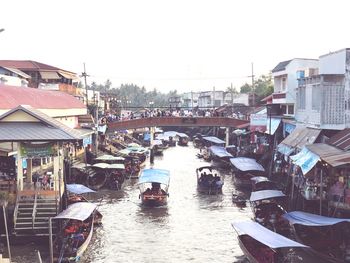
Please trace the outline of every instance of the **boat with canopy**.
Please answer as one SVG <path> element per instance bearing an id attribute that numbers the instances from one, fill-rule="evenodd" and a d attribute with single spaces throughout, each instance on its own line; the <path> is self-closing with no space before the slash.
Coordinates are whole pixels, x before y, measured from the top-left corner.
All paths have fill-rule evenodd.
<path id="1" fill-rule="evenodd" d="M 62 231 L 57 234 L 54 244 L 54 258 L 56 262 L 75 262 L 79 260 L 82 256 L 84 252 L 87 248 L 91 240 L 93 233 L 93 221 L 94 215 L 97 205 L 92 203 L 86 202 L 78 202 L 68 206 L 68 208 L 52 219 L 57 220 L 61 220 L 62 227 Z"/>
<path id="2" fill-rule="evenodd" d="M 230 158 L 234 157 L 222 146 L 218 146 L 214 145 L 209 147 L 210 159 L 215 163 L 220 166 L 229 166 L 230 164 Z"/>
<path id="3" fill-rule="evenodd" d="M 169 195 L 168 192 L 170 180 L 170 171 L 163 169 L 156 169 L 153 168 L 149 169 L 144 169 L 141 173 L 138 184 L 140 191 L 140 196 L 142 204 L 150 206 L 158 206 L 167 204 L 167 199 Z"/>
<path id="4" fill-rule="evenodd" d="M 230 161 L 232 165 L 232 170 L 234 177 L 234 181 L 237 187 L 246 188 L 250 189 L 252 185 L 251 181 L 251 177 L 252 178 L 256 176 L 261 176 L 265 174 L 265 170 L 263 166 L 256 162 L 256 160 L 251 158 L 243 157 L 238 157 L 234 158 L 230 158 Z"/>
<path id="5" fill-rule="evenodd" d="M 277 190 L 277 186 L 275 182 L 269 180 L 267 177 L 263 176 L 256 176 L 251 178 L 252 186 L 252 191 L 269 190 Z"/>
<path id="6" fill-rule="evenodd" d="M 284 208 L 285 199 L 286 195 L 282 192 L 277 190 L 263 190 L 257 191 L 251 193 L 250 199 L 251 207 L 253 211 L 254 217 L 254 221 L 275 232 L 285 235 L 289 235 L 289 226 L 284 218 L 282 216 L 287 212 Z"/>
<path id="7" fill-rule="evenodd" d="M 79 184 L 67 184 L 66 187 L 67 187 L 68 195 L 68 203 L 69 205 L 74 203 L 81 202 L 90 202 L 85 196 L 86 194 L 95 193 L 97 192 L 83 185 Z M 102 214 L 96 209 L 94 216 L 94 224 L 99 226 L 102 222 Z"/>
<path id="8" fill-rule="evenodd" d="M 221 179 L 219 171 L 213 166 L 204 166 L 196 169 L 197 179 L 197 188 L 199 192 L 209 194 L 217 194 L 222 193 L 223 182 Z"/>
<path id="9" fill-rule="evenodd" d="M 242 222 L 233 222 L 232 225 L 236 231 L 238 235 L 239 246 L 240 246 L 245 255 L 251 263 L 271 263 L 288 262 L 284 260 L 288 255 L 290 248 L 307 248 L 307 246 L 294 241 L 272 231 L 255 222 L 251 221 L 246 221 Z"/>
<path id="10" fill-rule="evenodd" d="M 177 133 L 178 141 L 178 145 L 183 146 L 187 146 L 189 141 L 189 136 L 187 134 L 183 133 Z"/>
<path id="11" fill-rule="evenodd" d="M 293 211 L 282 216 L 288 221 L 292 228 L 293 233 L 297 241 L 302 243 L 311 247 L 308 251 L 310 254 L 315 255 L 324 259 L 328 262 L 350 262 L 350 219 L 340 218 L 335 218 L 318 215 L 300 211 Z"/>

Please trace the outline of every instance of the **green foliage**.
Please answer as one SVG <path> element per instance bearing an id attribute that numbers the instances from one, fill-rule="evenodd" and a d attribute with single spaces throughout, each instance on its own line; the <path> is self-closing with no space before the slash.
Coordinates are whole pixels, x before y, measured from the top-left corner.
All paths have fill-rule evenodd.
<path id="1" fill-rule="evenodd" d="M 261 75 L 254 83 L 254 91 L 256 95 L 256 103 L 260 103 L 260 100 L 273 93 L 273 85 L 272 78 L 271 74 L 267 75 Z M 252 86 L 247 83 L 244 84 L 244 85 L 240 87 L 240 93 L 247 93 L 252 92 Z"/>

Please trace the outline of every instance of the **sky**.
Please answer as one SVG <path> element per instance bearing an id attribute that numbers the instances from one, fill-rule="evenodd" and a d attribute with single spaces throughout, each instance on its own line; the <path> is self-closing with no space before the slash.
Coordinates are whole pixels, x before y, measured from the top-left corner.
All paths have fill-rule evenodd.
<path id="1" fill-rule="evenodd" d="M 312 0 L 214 0 L 210 1 L 204 0 L 95 0 L 13 0 L 1 2 L 0 28 L 6 29 L 0 35 L 0 59 L 34 60 L 81 74 L 84 62 L 89 75 L 88 82 L 104 83 L 109 78 L 113 87 L 118 87 L 123 83 L 132 83 L 150 90 L 156 89 L 165 93 L 171 90 L 176 90 L 180 93 L 192 91 L 224 90 L 231 85 L 237 89 L 246 82 L 251 84 L 252 62 L 254 66 L 254 75 L 267 74 L 281 61 L 297 58 L 317 58 L 322 55 L 350 46 L 348 11 L 350 7 L 350 1 L 344 0 L 320 1 Z"/>

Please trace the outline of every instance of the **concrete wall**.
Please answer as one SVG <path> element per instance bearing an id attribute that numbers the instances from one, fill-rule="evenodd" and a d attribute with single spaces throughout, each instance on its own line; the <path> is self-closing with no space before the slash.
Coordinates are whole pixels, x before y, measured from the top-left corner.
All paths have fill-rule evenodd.
<path id="1" fill-rule="evenodd" d="M 345 49 L 334 52 L 319 57 L 320 65 L 320 69 L 319 73 L 322 74 L 345 74 L 346 66 L 345 68 L 346 58 L 346 49 Z"/>

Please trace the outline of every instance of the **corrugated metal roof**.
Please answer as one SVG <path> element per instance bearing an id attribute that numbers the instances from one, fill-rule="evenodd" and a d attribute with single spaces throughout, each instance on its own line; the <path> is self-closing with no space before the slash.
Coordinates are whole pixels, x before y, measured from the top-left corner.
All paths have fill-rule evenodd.
<path id="1" fill-rule="evenodd" d="M 22 123 L 14 122 L 0 122 L 0 142 L 21 141 L 67 141 L 76 140 L 76 138 L 71 136 L 64 131 L 58 128 L 46 125 L 43 123 L 35 122 L 37 123 L 30 123 L 26 122 Z"/>
<path id="2" fill-rule="evenodd" d="M 339 149 L 331 145 L 330 145 L 323 143 L 317 143 L 315 144 L 305 146 L 309 149 L 309 150 L 318 155 L 321 159 L 329 164 L 334 167 L 340 166 L 341 165 L 350 164 L 350 152 L 347 152 L 341 149 Z"/>
<path id="3" fill-rule="evenodd" d="M 42 63 L 36 61 L 28 60 L 0 60 L 0 66 L 7 67 L 16 68 L 24 71 L 28 70 L 29 71 L 37 71 L 41 70 L 56 71 L 62 70 L 62 69 L 52 66 Z M 68 72 L 70 71 L 65 70 L 64 71 Z"/>
<path id="4" fill-rule="evenodd" d="M 289 146 L 292 148 L 297 148 L 301 149 L 302 148 L 306 145 L 314 143 L 318 137 L 321 131 L 322 130 L 312 128 L 304 127 L 301 127 L 294 129 L 292 133 L 284 139 L 281 143 L 282 144 Z"/>
<path id="5" fill-rule="evenodd" d="M 293 60 L 287 60 L 289 61 L 284 61 L 277 64 L 277 65 L 272 71 L 273 73 L 276 72 L 280 71 L 285 70 L 286 66 Z"/>
<path id="6" fill-rule="evenodd" d="M 350 128 L 347 128 L 337 133 L 328 140 L 328 144 L 335 146 L 343 150 L 349 150 L 350 148 Z"/>
<path id="7" fill-rule="evenodd" d="M 63 92 L 42 90 L 33 88 L 20 87 L 4 85 L 0 85 L 0 109 L 12 109 L 20 105 L 29 105 L 37 109 L 67 109 L 86 108 L 86 106 L 79 100 L 73 96 Z"/>

